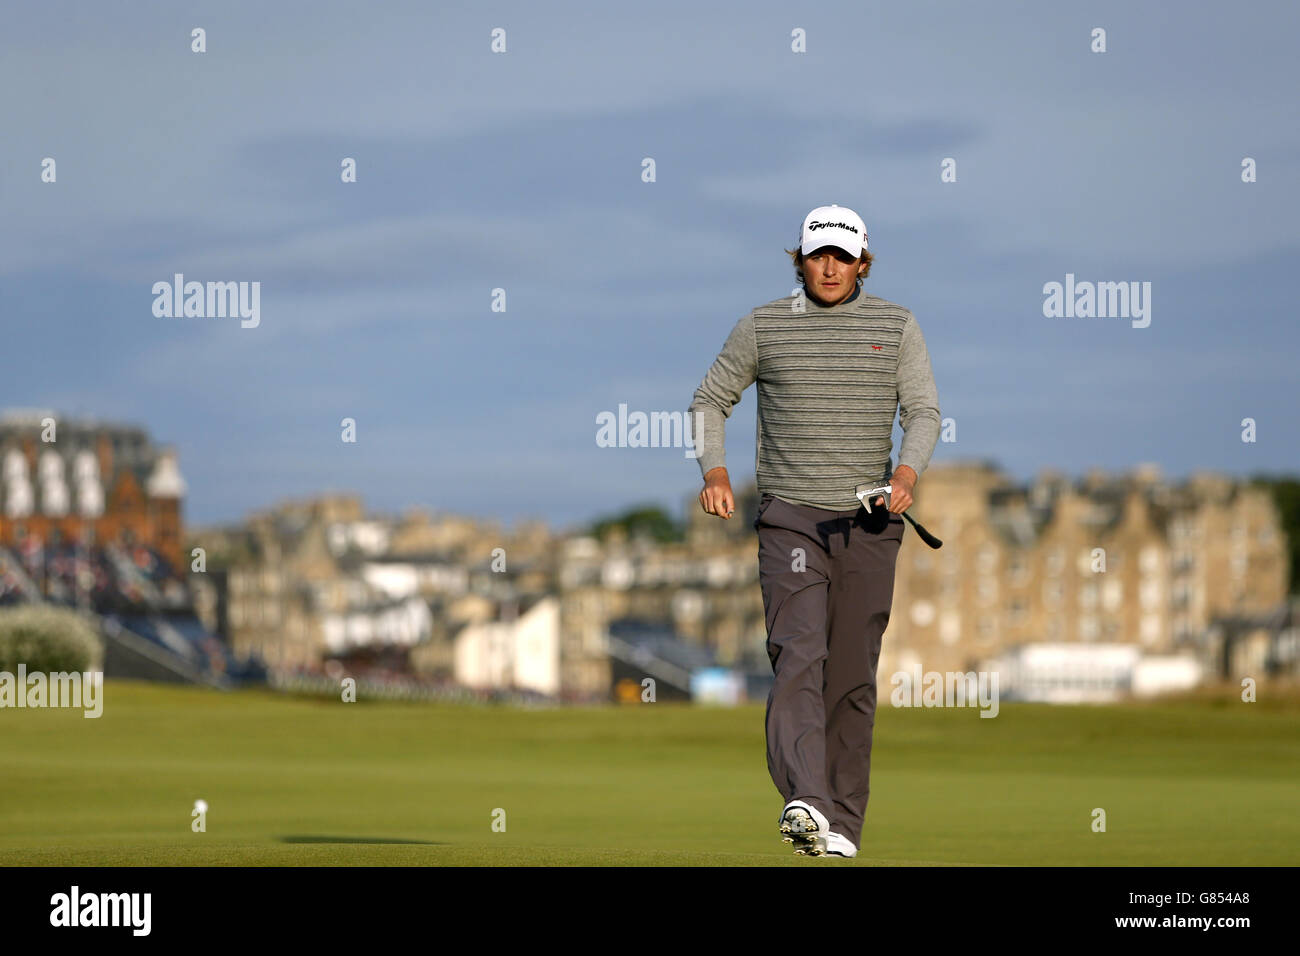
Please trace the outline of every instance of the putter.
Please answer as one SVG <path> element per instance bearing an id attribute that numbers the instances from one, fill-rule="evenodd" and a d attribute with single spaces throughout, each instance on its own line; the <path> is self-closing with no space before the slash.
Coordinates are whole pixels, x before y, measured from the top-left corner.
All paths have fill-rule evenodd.
<path id="1" fill-rule="evenodd" d="M 888 508 L 892 491 L 892 484 L 875 487 L 869 487 L 865 484 L 858 484 L 856 491 L 856 495 L 870 514 L 872 512 L 871 501 L 876 495 L 883 495 L 885 499 L 885 507 Z M 906 511 L 901 514 L 912 524 L 917 533 L 927 545 L 934 549 L 942 548 L 942 541 L 931 534 Z"/>

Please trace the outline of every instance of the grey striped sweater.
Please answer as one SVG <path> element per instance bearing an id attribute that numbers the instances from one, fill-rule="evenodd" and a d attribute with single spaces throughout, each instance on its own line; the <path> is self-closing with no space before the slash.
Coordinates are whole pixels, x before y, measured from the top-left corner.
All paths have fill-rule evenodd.
<path id="1" fill-rule="evenodd" d="M 941 431 L 938 398 L 924 337 L 910 310 L 858 290 L 847 301 L 828 308 L 803 295 L 804 312 L 795 311 L 796 295 L 787 296 L 758 307 L 737 322 L 690 404 L 697 458 L 702 476 L 725 463 L 724 432 L 726 419 L 748 385 L 757 382 L 756 481 L 759 494 L 770 493 L 790 502 L 839 511 L 856 509 L 855 485 L 863 481 L 886 482 L 894 471 L 891 461 L 893 420 L 900 408 L 903 433 L 898 463 L 923 475 Z"/>

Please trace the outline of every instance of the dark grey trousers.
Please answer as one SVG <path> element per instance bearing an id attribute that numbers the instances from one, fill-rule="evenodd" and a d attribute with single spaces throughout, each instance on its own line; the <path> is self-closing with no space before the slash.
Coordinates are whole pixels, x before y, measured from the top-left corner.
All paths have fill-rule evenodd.
<path id="1" fill-rule="evenodd" d="M 767 650 L 776 677 L 767 702 L 766 730 L 768 770 L 785 803 L 798 798 L 820 809 L 833 829 L 859 846 L 869 792 L 870 757 L 877 697 L 876 670 L 892 601 L 896 561 L 904 529 L 902 516 L 889 514 L 882 505 L 841 512 L 798 505 L 765 493 L 760 499 L 755 526 L 759 539 L 759 566 L 768 637 Z"/>

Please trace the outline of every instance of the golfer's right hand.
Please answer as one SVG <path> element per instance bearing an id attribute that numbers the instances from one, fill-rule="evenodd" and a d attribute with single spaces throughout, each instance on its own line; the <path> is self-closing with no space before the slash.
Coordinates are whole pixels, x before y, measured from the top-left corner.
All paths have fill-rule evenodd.
<path id="1" fill-rule="evenodd" d="M 725 467 L 719 467 L 710 471 L 705 477 L 705 486 L 700 495 L 701 506 L 706 513 L 729 519 L 735 511 L 735 500 Z"/>

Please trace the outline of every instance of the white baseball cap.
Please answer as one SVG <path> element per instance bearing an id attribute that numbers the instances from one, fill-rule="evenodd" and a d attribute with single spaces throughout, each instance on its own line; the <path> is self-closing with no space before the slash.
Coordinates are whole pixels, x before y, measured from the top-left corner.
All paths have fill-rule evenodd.
<path id="1" fill-rule="evenodd" d="M 822 246 L 836 246 L 856 258 L 867 251 L 867 233 L 862 218 L 851 209 L 833 204 L 814 208 L 804 220 L 801 233 L 801 253 L 806 256 Z"/>

